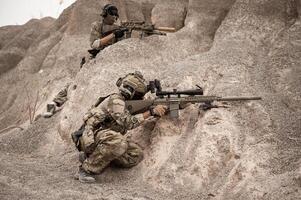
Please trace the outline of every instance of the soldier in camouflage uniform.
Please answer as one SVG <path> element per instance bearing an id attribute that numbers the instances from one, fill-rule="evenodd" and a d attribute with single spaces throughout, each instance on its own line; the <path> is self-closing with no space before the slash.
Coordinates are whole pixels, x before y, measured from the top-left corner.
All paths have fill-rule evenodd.
<path id="1" fill-rule="evenodd" d="M 99 21 L 94 22 L 92 25 L 90 36 L 90 45 L 92 49 L 88 50 L 90 54 L 93 59 L 101 50 L 110 45 L 113 44 L 122 39 L 126 30 L 122 29 L 117 25 L 115 23 L 119 16 L 118 14 L 118 10 L 114 5 L 108 4 L 104 6 L 101 16 L 103 18 Z"/>
<path id="2" fill-rule="evenodd" d="M 65 86 L 64 86 L 54 98 L 52 102 L 47 104 L 47 110 L 43 115 L 43 117 L 48 118 L 50 118 L 55 112 L 56 111 L 61 108 L 62 105 L 67 101 L 67 97 L 68 89 L 70 85 L 70 83 L 69 83 Z"/>
<path id="3" fill-rule="evenodd" d="M 84 152 L 80 157 L 81 166 L 79 168 L 79 180 L 82 182 L 86 182 L 90 183 L 95 181 L 93 174 L 100 174 L 107 165 L 112 162 L 112 163 L 121 167 L 131 167 L 137 165 L 143 158 L 143 151 L 138 145 L 125 136 L 127 130 L 133 129 L 139 126 L 143 121 L 151 116 L 163 116 L 166 111 L 166 106 L 159 105 L 149 111 L 135 115 L 131 115 L 125 106 L 125 100 L 142 99 L 147 91 L 147 88 L 144 79 L 140 72 L 135 72 L 120 79 L 117 83 L 120 92 L 107 96 L 99 105 L 93 106 L 84 117 L 84 131 L 78 142 L 79 149 Z"/>
<path id="4" fill-rule="evenodd" d="M 91 59 L 95 58 L 98 53 L 106 47 L 115 43 L 118 41 L 122 40 L 124 36 L 125 29 L 119 29 L 121 28 L 117 25 L 115 23 L 119 16 L 118 13 L 118 9 L 114 5 L 108 4 L 103 7 L 100 20 L 93 23 L 92 22 L 92 26 L 90 36 L 90 45 L 91 49 L 88 50 L 89 54 L 89 59 Z M 86 57 L 83 57 L 80 64 L 80 69 L 86 62 Z"/>

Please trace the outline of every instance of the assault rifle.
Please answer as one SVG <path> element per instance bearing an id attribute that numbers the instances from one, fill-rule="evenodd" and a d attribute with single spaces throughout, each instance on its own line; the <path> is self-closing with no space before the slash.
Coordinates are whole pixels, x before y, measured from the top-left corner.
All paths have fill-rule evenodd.
<path id="1" fill-rule="evenodd" d="M 175 28 L 169 27 L 156 27 L 155 29 L 154 25 L 145 23 L 145 21 L 124 21 L 126 22 L 121 22 L 121 27 L 127 28 L 129 30 L 127 33 L 127 37 L 131 37 L 132 32 L 133 30 L 140 31 L 141 31 L 141 38 L 145 36 L 154 35 L 166 35 L 166 32 L 175 32 L 176 30 Z"/>
<path id="2" fill-rule="evenodd" d="M 171 118 L 178 118 L 179 114 L 179 110 L 185 107 L 189 103 L 195 104 L 198 103 L 202 103 L 201 108 L 204 110 L 220 107 L 212 104 L 212 103 L 216 101 L 220 101 L 224 102 L 229 101 L 238 101 L 257 100 L 261 100 L 261 97 L 230 97 L 208 96 L 203 96 L 203 89 L 199 86 L 195 89 L 179 91 L 175 89 L 171 91 L 162 91 L 161 85 L 159 80 L 150 81 L 148 88 L 152 93 L 156 93 L 156 99 L 134 100 L 130 100 L 126 101 L 126 107 L 131 114 L 135 114 L 144 112 L 148 110 L 152 107 L 158 105 L 165 105 L 168 107 L 168 111 Z"/>

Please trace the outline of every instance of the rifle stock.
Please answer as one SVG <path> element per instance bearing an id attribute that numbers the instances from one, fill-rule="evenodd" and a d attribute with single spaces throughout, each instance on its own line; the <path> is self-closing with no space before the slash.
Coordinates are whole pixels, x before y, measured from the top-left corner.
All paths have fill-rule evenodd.
<path id="1" fill-rule="evenodd" d="M 153 104 L 154 106 L 154 100 L 129 100 L 125 102 L 125 105 L 129 112 L 132 114 L 142 113 L 148 110 Z"/>

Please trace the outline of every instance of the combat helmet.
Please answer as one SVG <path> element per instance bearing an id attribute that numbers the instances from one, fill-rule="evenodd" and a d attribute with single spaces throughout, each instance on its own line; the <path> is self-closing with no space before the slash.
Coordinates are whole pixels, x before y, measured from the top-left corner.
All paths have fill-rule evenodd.
<path id="1" fill-rule="evenodd" d="M 103 17 L 106 17 L 109 13 L 109 15 L 113 15 L 117 17 L 119 17 L 118 12 L 118 11 L 117 7 L 111 4 L 106 4 L 102 9 L 101 17 L 102 16 Z"/>
<path id="2" fill-rule="evenodd" d="M 134 72 L 136 73 L 130 73 L 125 76 L 126 77 L 121 78 L 120 77 L 116 83 L 116 84 L 119 88 L 119 90 L 123 96 L 127 99 L 138 100 L 138 99 L 142 99 L 143 97 L 147 92 L 147 86 L 142 74 L 138 71 Z"/>

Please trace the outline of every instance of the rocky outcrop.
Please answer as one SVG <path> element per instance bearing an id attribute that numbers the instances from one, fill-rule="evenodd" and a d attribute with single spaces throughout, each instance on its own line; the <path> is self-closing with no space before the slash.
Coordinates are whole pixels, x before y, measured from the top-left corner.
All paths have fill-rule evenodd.
<path id="1" fill-rule="evenodd" d="M 0 48 L 1 46 L 0 63 L 0 75 L 9 70 L 15 67 L 25 56 L 32 43 L 42 34 L 50 27 L 54 20 L 55 19 L 49 18 L 45 18 L 40 20 L 34 20 L 36 19 L 31 20 L 23 26 L 8 26 L 0 28 L 0 35 L 1 41 Z"/>

